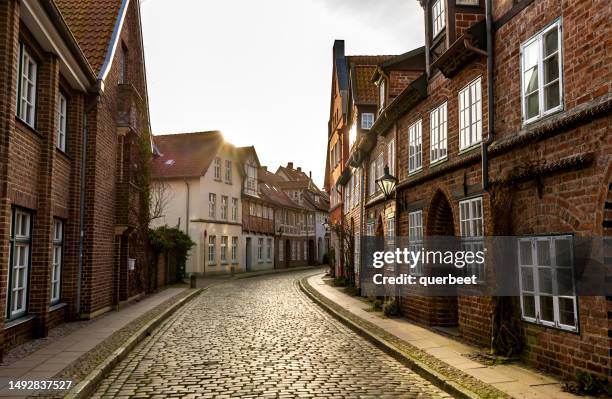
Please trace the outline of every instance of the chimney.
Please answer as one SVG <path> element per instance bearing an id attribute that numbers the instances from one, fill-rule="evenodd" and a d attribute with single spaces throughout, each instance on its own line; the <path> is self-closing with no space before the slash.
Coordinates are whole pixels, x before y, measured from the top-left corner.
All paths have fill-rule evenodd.
<path id="1" fill-rule="evenodd" d="M 334 60 L 341 58 L 344 58 L 345 54 L 345 44 L 344 40 L 336 40 L 334 41 L 333 52 L 333 56 Z"/>
<path id="2" fill-rule="evenodd" d="M 287 164 L 287 168 L 289 169 L 293 169 L 293 162 L 288 162 Z"/>
<path id="3" fill-rule="evenodd" d="M 302 171 L 302 168 L 301 167 L 297 167 L 297 171 L 300 172 Z"/>
<path id="4" fill-rule="evenodd" d="M 312 179 L 312 171 L 309 171 L 309 177 L 311 181 Z"/>

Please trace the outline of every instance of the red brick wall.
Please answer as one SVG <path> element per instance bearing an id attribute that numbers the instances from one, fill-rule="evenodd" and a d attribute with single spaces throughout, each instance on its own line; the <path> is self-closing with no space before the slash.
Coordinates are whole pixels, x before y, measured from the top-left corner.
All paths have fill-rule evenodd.
<path id="1" fill-rule="evenodd" d="M 389 86 L 389 94 L 388 104 L 397 96 L 413 81 L 420 76 L 424 72 L 420 71 L 413 71 L 393 70 L 389 72 L 389 77 L 390 81 Z"/>

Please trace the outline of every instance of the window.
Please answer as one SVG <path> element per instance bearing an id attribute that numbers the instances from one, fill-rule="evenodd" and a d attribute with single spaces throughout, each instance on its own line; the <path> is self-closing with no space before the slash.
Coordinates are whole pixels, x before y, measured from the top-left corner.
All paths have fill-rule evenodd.
<path id="1" fill-rule="evenodd" d="M 379 90 L 379 99 L 380 109 L 384 108 L 386 104 L 386 80 L 381 78 L 378 82 Z"/>
<path id="2" fill-rule="evenodd" d="M 261 218 L 262 216 L 262 206 L 259 204 L 257 204 L 256 207 L 257 213 L 257 217 Z"/>
<path id="3" fill-rule="evenodd" d="M 422 120 L 419 120 L 409 127 L 409 173 L 419 171 L 422 167 Z"/>
<path id="4" fill-rule="evenodd" d="M 28 277 L 30 264 L 31 246 L 31 215 L 25 211 L 14 209 L 12 217 L 11 234 L 9 248 L 10 271 L 7 310 L 8 318 L 16 318 L 25 314 L 27 309 L 28 287 Z"/>
<path id="5" fill-rule="evenodd" d="M 127 83 L 127 73 L 128 57 L 128 53 L 127 48 L 123 45 L 121 45 L 121 48 L 119 64 L 119 78 L 118 82 L 119 84 L 123 84 Z"/>
<path id="6" fill-rule="evenodd" d="M 227 196 L 222 196 L 221 199 L 221 219 L 223 220 L 227 220 L 228 216 L 228 202 L 229 200 Z"/>
<path id="7" fill-rule="evenodd" d="M 232 237 L 231 250 L 231 257 L 232 263 L 236 263 L 238 259 L 237 255 L 238 241 L 238 237 Z"/>
<path id="8" fill-rule="evenodd" d="M 303 251 L 303 258 L 301 259 L 306 260 L 307 260 L 308 255 L 307 252 L 307 243 L 305 242 L 302 243 Z"/>
<path id="9" fill-rule="evenodd" d="M 361 116 L 361 128 L 367 130 L 371 129 L 374 123 L 374 114 L 372 113 L 362 113 Z"/>
<path id="10" fill-rule="evenodd" d="M 437 0 L 432 7 L 432 21 L 433 37 L 436 37 L 440 32 L 444 30 L 446 21 L 444 20 L 446 19 L 445 0 Z"/>
<path id="11" fill-rule="evenodd" d="M 396 150 L 395 143 L 395 139 L 392 139 L 387 145 L 389 173 L 392 175 L 395 175 L 395 156 Z"/>
<path id="12" fill-rule="evenodd" d="M 59 303 L 61 291 L 61 281 L 63 258 L 63 223 L 61 220 L 55 219 L 53 223 L 53 252 L 52 265 L 51 288 L 51 304 Z"/>
<path id="13" fill-rule="evenodd" d="M 346 215 L 349 211 L 351 207 L 350 206 L 350 193 L 351 189 L 350 184 L 350 180 L 349 183 L 343 187 L 344 193 L 344 212 Z"/>
<path id="14" fill-rule="evenodd" d="M 221 159 L 218 157 L 217 156 L 214 160 L 214 179 L 217 180 L 221 180 Z"/>
<path id="15" fill-rule="evenodd" d="M 236 198 L 232 198 L 232 208 L 231 215 L 232 221 L 237 221 L 238 213 L 238 199 Z"/>
<path id="16" fill-rule="evenodd" d="M 410 251 L 417 252 L 423 250 L 423 230 L 422 209 L 417 211 L 411 212 L 409 214 L 409 230 L 408 235 L 409 247 Z M 423 275 L 423 264 L 421 260 L 418 261 L 412 269 L 412 275 Z"/>
<path id="17" fill-rule="evenodd" d="M 213 219 L 216 217 L 216 194 L 212 193 L 209 193 L 209 217 Z"/>
<path id="18" fill-rule="evenodd" d="M 62 151 L 66 152 L 66 142 L 67 120 L 67 101 L 64 95 L 60 93 L 58 94 L 57 111 L 57 128 L 56 143 L 56 147 Z"/>
<path id="19" fill-rule="evenodd" d="M 271 261 L 272 257 L 272 247 L 273 245 L 272 240 L 273 239 L 269 238 L 267 240 L 267 260 L 270 261 Z"/>
<path id="20" fill-rule="evenodd" d="M 257 169 L 253 166 L 248 164 L 247 169 L 247 189 L 252 191 L 256 191 L 257 189 Z"/>
<path id="21" fill-rule="evenodd" d="M 395 251 L 395 218 L 393 214 L 388 216 L 386 220 L 386 240 L 385 240 L 388 251 Z M 388 270 L 395 270 L 395 262 L 393 262 L 388 264 Z"/>
<path id="22" fill-rule="evenodd" d="M 225 163 L 225 182 L 231 184 L 232 180 L 232 161 L 230 160 L 226 160 Z"/>
<path id="23" fill-rule="evenodd" d="M 20 119 L 31 127 L 35 129 L 37 90 L 37 64 L 26 49 L 21 43 L 18 70 L 18 74 L 19 78 L 17 90 L 17 114 Z"/>
<path id="24" fill-rule="evenodd" d="M 353 192 L 354 200 L 354 207 L 358 206 L 360 202 L 361 188 L 361 184 L 362 172 L 361 168 L 358 168 L 354 170 L 354 188 Z"/>
<path id="25" fill-rule="evenodd" d="M 572 236 L 538 237 L 521 238 L 518 242 L 522 316 L 524 320 L 571 331 L 577 331 L 577 307 L 573 275 L 573 259 Z"/>
<path id="26" fill-rule="evenodd" d="M 262 238 L 258 238 L 258 247 L 257 258 L 260 263 L 263 259 L 263 251 L 264 239 Z"/>
<path id="27" fill-rule="evenodd" d="M 278 259 L 280 262 L 284 261 L 284 246 L 281 241 L 279 241 L 278 250 Z"/>
<path id="28" fill-rule="evenodd" d="M 366 234 L 367 236 L 371 237 L 375 236 L 375 222 L 373 221 L 368 221 L 367 225 Z"/>
<path id="29" fill-rule="evenodd" d="M 562 67 L 561 63 L 562 33 L 560 19 L 530 39 L 521 46 L 522 105 L 523 109 L 523 119 L 526 124 L 558 110 L 562 109 Z"/>
<path id="30" fill-rule="evenodd" d="M 297 258 L 297 248 L 296 241 L 291 241 L 291 259 L 295 261 Z"/>
<path id="31" fill-rule="evenodd" d="M 431 112 L 430 116 L 431 148 L 431 158 L 430 163 L 432 163 L 445 159 L 447 155 L 447 104 L 446 102 Z"/>
<path id="32" fill-rule="evenodd" d="M 472 251 L 470 252 L 484 251 L 484 238 L 482 202 L 482 197 L 479 197 L 459 202 L 459 208 L 460 230 L 462 241 L 461 246 L 463 251 Z M 475 275 L 480 283 L 485 280 L 484 271 L 485 263 L 479 264 L 474 262 L 472 263 L 467 263 L 465 269 L 466 275 L 470 276 Z"/>
<path id="33" fill-rule="evenodd" d="M 360 255 L 361 239 L 359 235 L 355 235 L 354 246 L 354 260 L 353 265 L 354 263 L 354 271 L 357 272 L 360 270 Z"/>
<path id="34" fill-rule="evenodd" d="M 208 247 L 208 263 L 213 265 L 216 264 L 216 236 L 209 236 Z"/>
<path id="35" fill-rule="evenodd" d="M 220 254 L 221 262 L 222 264 L 227 263 L 227 252 L 228 242 L 228 238 L 227 236 L 223 236 L 221 237 Z"/>
<path id="36" fill-rule="evenodd" d="M 250 203 L 249 206 L 249 215 L 252 216 L 256 216 L 256 207 L 254 203 Z"/>
<path id="37" fill-rule="evenodd" d="M 372 195 L 376 192 L 376 185 L 375 181 L 376 177 L 376 163 L 377 162 L 373 161 L 370 163 L 369 184 L 369 194 Z"/>
<path id="38" fill-rule="evenodd" d="M 384 157 L 383 153 L 380 153 L 376 161 L 376 179 L 377 179 L 383 176 L 384 172 Z M 375 183 L 375 188 L 378 192 L 378 188 Z"/>
<path id="39" fill-rule="evenodd" d="M 480 142 L 482 138 L 482 111 L 481 88 L 481 78 L 479 77 L 459 92 L 459 120 L 460 126 L 459 130 L 460 144 L 459 146 L 460 150 L 468 148 Z"/>

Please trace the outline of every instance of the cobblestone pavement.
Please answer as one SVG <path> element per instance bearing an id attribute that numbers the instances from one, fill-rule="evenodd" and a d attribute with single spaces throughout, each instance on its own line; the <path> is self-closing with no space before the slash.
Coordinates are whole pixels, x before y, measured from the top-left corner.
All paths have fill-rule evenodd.
<path id="1" fill-rule="evenodd" d="M 144 341 L 103 381 L 94 397 L 160 397 L 247 398 L 252 397 L 279 398 L 451 398 L 449 396 L 324 313 L 295 286 L 296 279 L 313 273 L 305 271 L 229 281 L 213 286 L 180 310 Z"/>

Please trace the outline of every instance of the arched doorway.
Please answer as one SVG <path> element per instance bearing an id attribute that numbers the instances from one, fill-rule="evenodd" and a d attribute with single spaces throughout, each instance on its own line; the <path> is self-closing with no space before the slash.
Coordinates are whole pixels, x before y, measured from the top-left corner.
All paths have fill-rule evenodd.
<path id="1" fill-rule="evenodd" d="M 454 327 L 458 325 L 458 305 L 457 296 L 427 296 L 427 288 L 417 287 L 409 289 L 409 293 L 404 299 L 405 306 L 401 309 L 409 318 L 431 326 Z M 435 237 L 454 236 L 455 232 L 453 212 L 449 201 L 441 191 L 436 191 L 427 209 L 427 214 L 424 229 L 425 236 L 430 238 Z M 426 243 L 428 250 L 445 250 L 442 248 L 436 248 L 445 246 L 444 240 L 436 239 Z M 433 269 L 424 264 L 424 275 L 435 275 Z"/>

